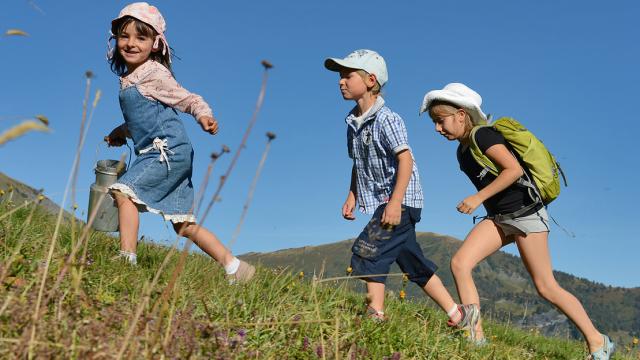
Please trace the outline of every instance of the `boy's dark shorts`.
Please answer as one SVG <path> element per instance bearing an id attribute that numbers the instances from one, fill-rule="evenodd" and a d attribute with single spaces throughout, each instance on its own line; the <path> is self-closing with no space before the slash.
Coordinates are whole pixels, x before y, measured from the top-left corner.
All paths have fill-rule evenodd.
<path id="1" fill-rule="evenodd" d="M 351 266 L 353 270 L 353 275 L 365 275 L 388 274 L 392 263 L 396 260 L 402 272 L 407 274 L 410 281 L 414 282 L 421 287 L 425 286 L 428 281 L 437 269 L 436 265 L 425 257 L 416 239 L 415 224 L 420 221 L 421 209 L 402 205 L 401 223 L 391 229 L 381 226 L 381 220 L 386 204 L 382 204 L 375 211 L 370 221 L 355 241 L 352 250 Z M 387 276 L 373 276 L 364 280 L 384 283 Z"/>

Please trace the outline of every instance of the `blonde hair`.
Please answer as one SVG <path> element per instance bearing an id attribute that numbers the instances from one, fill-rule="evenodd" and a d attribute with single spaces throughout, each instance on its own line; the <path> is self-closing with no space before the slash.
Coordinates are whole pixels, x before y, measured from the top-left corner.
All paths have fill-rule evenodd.
<path id="1" fill-rule="evenodd" d="M 465 112 L 465 132 L 469 134 L 474 125 L 470 116 L 464 108 L 458 107 L 453 104 L 446 102 L 438 101 L 434 101 L 429 108 L 429 116 L 433 119 L 446 116 L 454 115 L 457 111 L 462 110 Z"/>
<path id="2" fill-rule="evenodd" d="M 381 89 L 381 87 L 378 81 L 376 76 L 376 81 L 374 85 L 369 89 L 367 89 L 371 91 L 373 95 L 377 95 L 380 93 Z M 366 80 L 370 74 L 367 72 L 363 70 L 359 70 L 355 71 L 366 81 Z"/>

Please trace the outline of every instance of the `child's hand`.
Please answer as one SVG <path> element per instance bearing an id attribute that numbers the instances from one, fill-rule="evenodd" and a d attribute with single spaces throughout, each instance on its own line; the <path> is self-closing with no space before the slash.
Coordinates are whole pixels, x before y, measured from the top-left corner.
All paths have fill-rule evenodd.
<path id="1" fill-rule="evenodd" d="M 109 135 L 104 137 L 104 141 L 107 142 L 108 146 L 121 146 L 125 144 L 126 144 L 127 140 L 126 141 L 127 133 L 127 132 L 125 128 L 121 125 L 112 130 L 110 134 Z"/>
<path id="2" fill-rule="evenodd" d="M 482 199 L 481 201 L 480 197 L 476 194 L 466 198 L 461 202 L 457 205 L 457 210 L 462 213 L 465 214 L 472 214 L 476 209 L 478 207 L 482 204 Z"/>
<path id="3" fill-rule="evenodd" d="M 355 216 L 353 213 L 355 206 L 355 198 L 349 196 L 345 202 L 342 208 L 342 215 L 344 219 L 349 220 L 355 220 Z"/>
<path id="4" fill-rule="evenodd" d="M 400 224 L 402 210 L 400 202 L 390 201 L 386 206 L 381 219 L 381 224 L 384 226 L 389 226 L 391 227 Z"/>
<path id="5" fill-rule="evenodd" d="M 212 117 L 208 116 L 203 116 L 198 119 L 198 122 L 204 131 L 209 133 L 213 135 L 217 134 L 218 130 L 218 123 L 216 119 Z"/>

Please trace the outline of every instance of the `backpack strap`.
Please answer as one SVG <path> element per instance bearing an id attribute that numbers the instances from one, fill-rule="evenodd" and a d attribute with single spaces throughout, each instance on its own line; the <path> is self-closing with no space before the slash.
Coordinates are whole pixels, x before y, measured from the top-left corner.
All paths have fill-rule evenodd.
<path id="1" fill-rule="evenodd" d="M 480 166 L 484 167 L 477 177 L 481 179 L 488 173 L 492 173 L 495 177 L 499 175 L 497 167 L 480 149 L 477 143 L 476 136 L 477 131 L 481 128 L 488 127 L 493 127 L 493 125 L 479 125 L 473 127 L 470 133 L 470 140 L 469 148 L 472 156 Z M 537 187 L 527 172 L 527 171 L 523 166 L 523 171 L 524 175 L 519 178 L 516 183 L 529 189 L 530 197 L 536 202 L 542 202 L 542 198 Z M 518 159 L 518 156 L 511 151 L 514 157 Z"/>
<path id="2" fill-rule="evenodd" d="M 473 127 L 470 133 L 470 140 L 469 148 L 473 158 L 483 169 L 478 176 L 481 180 L 487 173 L 491 173 L 497 177 L 499 173 L 497 167 L 493 163 L 480 149 L 478 145 L 475 137 L 477 132 L 480 128 L 487 127 L 493 127 L 490 125 L 479 125 Z"/>

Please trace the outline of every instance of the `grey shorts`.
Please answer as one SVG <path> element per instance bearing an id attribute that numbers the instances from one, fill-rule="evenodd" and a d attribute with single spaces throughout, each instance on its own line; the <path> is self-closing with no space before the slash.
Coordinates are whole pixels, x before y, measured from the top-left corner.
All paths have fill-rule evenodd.
<path id="1" fill-rule="evenodd" d="M 523 235 L 521 234 L 528 235 L 529 233 L 546 232 L 550 232 L 548 214 L 545 208 L 543 208 L 533 214 L 513 219 L 503 219 L 499 220 L 493 219 L 494 223 L 500 227 L 504 233 L 505 236 L 516 235 L 516 234 Z"/>

